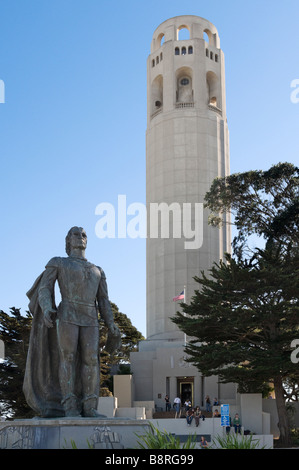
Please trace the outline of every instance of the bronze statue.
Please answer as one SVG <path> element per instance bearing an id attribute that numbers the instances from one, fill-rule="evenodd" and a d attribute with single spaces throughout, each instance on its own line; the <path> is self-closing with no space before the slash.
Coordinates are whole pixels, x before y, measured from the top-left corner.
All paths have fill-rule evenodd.
<path id="1" fill-rule="evenodd" d="M 106 349 L 109 353 L 120 346 L 120 332 L 115 324 L 108 296 L 105 274 L 102 269 L 87 261 L 85 257 L 87 237 L 83 227 L 72 227 L 68 233 L 66 239 L 66 251 L 69 257 L 54 257 L 48 263 L 45 270 L 37 279 L 27 295 L 30 299 L 29 308 L 33 317 L 23 389 L 28 405 L 43 417 L 69 416 L 100 417 L 96 410 L 99 393 L 99 337 L 98 310 L 108 329 L 108 337 Z M 61 301 L 57 309 L 55 304 L 54 289 L 57 280 L 61 295 Z"/>

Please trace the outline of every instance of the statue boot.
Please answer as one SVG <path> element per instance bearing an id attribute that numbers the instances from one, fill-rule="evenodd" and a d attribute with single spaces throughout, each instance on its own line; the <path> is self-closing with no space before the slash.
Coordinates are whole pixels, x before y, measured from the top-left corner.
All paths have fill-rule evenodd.
<path id="1" fill-rule="evenodd" d="M 86 417 L 107 418 L 107 416 L 101 414 L 97 411 L 97 407 L 98 397 L 95 395 L 91 395 L 84 397 L 82 401 L 83 407 L 83 413 L 82 413 L 84 417 Z"/>
<path id="2" fill-rule="evenodd" d="M 62 404 L 64 409 L 65 415 L 65 417 L 76 417 L 80 416 L 80 414 L 78 408 L 77 397 L 73 394 L 69 394 L 62 400 Z"/>

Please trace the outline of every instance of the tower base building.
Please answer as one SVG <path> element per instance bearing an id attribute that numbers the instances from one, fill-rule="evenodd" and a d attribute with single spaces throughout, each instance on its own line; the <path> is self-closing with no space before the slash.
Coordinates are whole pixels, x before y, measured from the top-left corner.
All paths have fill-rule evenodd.
<path id="1" fill-rule="evenodd" d="M 202 377 L 197 369 L 185 360 L 184 346 L 186 339 L 183 334 L 171 320 L 180 306 L 173 299 L 183 291 L 186 303 L 190 302 L 194 292 L 199 286 L 194 280 L 202 271 L 206 272 L 230 250 L 231 238 L 228 224 L 220 229 L 211 227 L 208 223 L 208 212 L 203 208 L 204 198 L 214 179 L 229 174 L 229 136 L 226 113 L 225 76 L 224 55 L 220 47 L 219 35 L 215 26 L 205 19 L 195 16 L 178 16 L 164 22 L 155 30 L 147 63 L 147 120 L 146 143 L 146 197 L 148 220 L 147 255 L 147 339 L 139 344 L 139 352 L 130 354 L 135 387 L 135 401 L 153 400 L 158 408 L 164 407 L 166 393 L 172 400 L 179 395 L 182 401 L 189 397 L 193 405 L 203 406 L 205 395 L 229 402 L 235 399 L 235 386 L 219 384 L 216 377 Z"/>

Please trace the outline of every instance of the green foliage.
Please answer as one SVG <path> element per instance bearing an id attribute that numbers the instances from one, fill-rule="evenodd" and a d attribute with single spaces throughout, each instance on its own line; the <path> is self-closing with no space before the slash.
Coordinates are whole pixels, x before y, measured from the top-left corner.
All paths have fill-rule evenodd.
<path id="1" fill-rule="evenodd" d="M 224 259 L 213 265 L 209 272 L 195 278 L 199 285 L 189 305 L 183 304 L 184 314 L 178 312 L 172 320 L 192 339 L 185 348 L 191 362 L 196 365 L 203 375 L 219 375 L 221 382 L 237 382 L 241 392 L 264 392 L 269 382 L 273 382 L 279 419 L 280 434 L 286 445 L 291 441 L 286 410 L 283 383 L 291 384 L 293 390 L 298 386 L 299 378 L 298 366 L 291 362 L 291 342 L 299 335 L 299 297 L 298 293 L 299 273 L 299 168 L 287 163 L 281 163 L 265 171 L 251 171 L 216 179 L 205 197 L 206 207 L 211 210 L 210 223 L 216 227 L 232 221 L 238 231 L 233 241 L 233 255 L 226 254 Z M 250 247 L 251 235 L 264 238 L 264 249 Z M 288 396 L 294 397 L 292 390 Z"/>
<path id="2" fill-rule="evenodd" d="M 27 350 L 28 348 L 32 317 L 28 312 L 24 318 L 21 314 L 19 309 L 13 307 L 10 310 L 10 315 L 0 310 L 0 339 L 4 341 L 5 345 L 5 361 L 0 363 L 0 399 L 2 411 L 1 412 L 3 416 L 12 416 L 16 418 L 22 417 L 27 418 L 33 417 L 33 412 L 28 406 L 22 391 L 23 381 L 25 370 Z"/>
<path id="3" fill-rule="evenodd" d="M 138 345 L 139 341 L 144 340 L 143 336 L 131 322 L 127 315 L 119 311 L 118 307 L 113 303 L 111 303 L 112 310 L 114 315 L 115 322 L 118 326 L 121 332 L 122 344 L 120 351 L 115 352 L 117 363 L 122 362 L 128 362 L 130 359 L 130 353 L 138 350 Z"/>
<path id="4" fill-rule="evenodd" d="M 121 340 L 122 344 L 120 350 L 116 351 L 111 355 L 105 351 L 105 347 L 108 331 L 102 320 L 100 320 L 100 354 L 101 374 L 100 378 L 101 388 L 101 396 L 112 396 L 112 389 L 113 385 L 110 374 L 111 367 L 118 365 L 126 374 L 129 373 L 128 364 L 131 352 L 137 351 L 139 341 L 143 340 L 144 338 L 140 332 L 132 324 L 128 316 L 120 312 L 116 304 L 111 303 L 111 307 L 113 312 L 115 322 L 119 328 L 121 335 Z"/>
<path id="5" fill-rule="evenodd" d="M 138 444 L 138 448 L 143 449 L 191 449 L 195 448 L 196 444 L 195 436 L 189 435 L 187 441 L 181 445 L 179 438 L 170 433 L 165 430 L 161 431 L 150 422 L 150 429 L 143 435 L 135 434 L 138 438 L 137 442 Z"/>
<path id="6" fill-rule="evenodd" d="M 262 237 L 267 241 L 274 241 L 286 246 L 295 239 L 298 247 L 299 233 L 299 169 L 290 163 L 280 163 L 265 171 L 251 171 L 237 174 L 233 174 L 223 178 L 218 178 L 214 180 L 209 191 L 205 197 L 206 205 L 212 212 L 210 219 L 212 225 L 219 226 L 226 222 L 226 214 L 230 212 L 238 232 L 233 243 L 235 253 L 242 249 L 252 234 Z"/>
<path id="7" fill-rule="evenodd" d="M 295 445 L 293 446 L 299 447 L 299 428 L 294 428 L 291 430 L 292 444 L 293 445 Z"/>
<path id="8" fill-rule="evenodd" d="M 217 436 L 213 441 L 213 446 L 217 448 L 224 449 L 255 449 L 259 448 L 259 440 L 255 439 L 252 435 L 246 436 L 242 436 L 235 434 L 228 434 L 224 436 Z M 261 447 L 264 448 L 266 447 Z"/>
<path id="9" fill-rule="evenodd" d="M 236 261 L 230 255 L 226 255 L 225 261 L 214 265 L 208 278 L 205 274 L 196 279 L 202 288 L 195 292 L 190 305 L 183 304 L 184 314 L 178 313 L 173 320 L 188 336 L 195 338 L 187 344 L 186 351 L 190 357 L 189 361 L 196 365 L 204 376 L 219 375 L 222 381 L 226 383 L 232 382 L 239 383 L 239 392 L 263 392 L 264 387 L 278 375 L 286 379 L 290 375 L 298 374 L 298 366 L 290 361 L 292 339 L 298 334 L 299 302 L 294 296 L 298 284 L 298 268 L 280 259 L 275 259 L 267 252 L 261 252 L 258 259 L 254 264 L 244 261 Z"/>

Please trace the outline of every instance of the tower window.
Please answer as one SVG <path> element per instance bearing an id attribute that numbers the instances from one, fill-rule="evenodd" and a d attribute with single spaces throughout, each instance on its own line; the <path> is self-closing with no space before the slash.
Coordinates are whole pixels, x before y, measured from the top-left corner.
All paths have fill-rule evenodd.
<path id="1" fill-rule="evenodd" d="M 177 83 L 176 96 L 176 107 L 178 107 L 177 105 L 181 105 L 179 107 L 190 107 L 193 103 L 192 75 L 192 70 L 188 67 L 182 67 L 176 71 Z"/>
<path id="2" fill-rule="evenodd" d="M 156 64 L 159 64 L 159 57 L 157 55 L 156 60 Z"/>
<path id="3" fill-rule="evenodd" d="M 210 59 L 213 59 L 213 52 L 211 50 L 210 55 Z"/>
<path id="4" fill-rule="evenodd" d="M 215 54 L 215 62 L 218 62 L 218 54 Z"/>
<path id="5" fill-rule="evenodd" d="M 203 36 L 203 38 L 205 41 L 206 42 L 209 44 L 209 36 L 206 31 L 204 31 Z"/>
<path id="6" fill-rule="evenodd" d="M 152 63 L 152 67 L 155 67 L 155 60 L 153 58 Z"/>
<path id="7" fill-rule="evenodd" d="M 210 50 L 206 49 L 206 56 L 209 57 L 209 51 Z"/>
<path id="8" fill-rule="evenodd" d="M 178 28 L 177 33 L 177 40 L 189 40 L 190 38 L 190 33 L 189 29 L 186 25 L 182 25 Z"/>
<path id="9" fill-rule="evenodd" d="M 176 47 L 175 50 L 175 55 L 180 55 L 180 51 L 178 47 Z"/>
<path id="10" fill-rule="evenodd" d="M 187 78 L 183 78 L 182 80 L 181 78 L 180 84 L 184 86 L 188 85 L 189 83 L 189 79 Z"/>
<path id="11" fill-rule="evenodd" d="M 182 47 L 182 55 L 186 55 L 186 47 Z"/>
<path id="12" fill-rule="evenodd" d="M 164 60 L 163 59 L 163 55 L 161 51 L 160 56 L 160 61 Z"/>
<path id="13" fill-rule="evenodd" d="M 188 54 L 193 54 L 193 48 L 194 47 L 190 46 L 188 48 Z"/>

